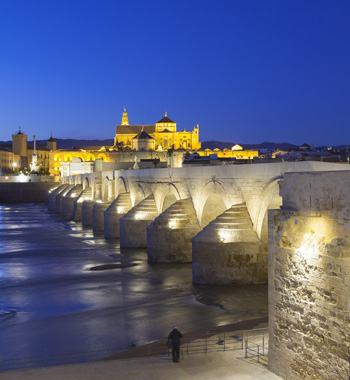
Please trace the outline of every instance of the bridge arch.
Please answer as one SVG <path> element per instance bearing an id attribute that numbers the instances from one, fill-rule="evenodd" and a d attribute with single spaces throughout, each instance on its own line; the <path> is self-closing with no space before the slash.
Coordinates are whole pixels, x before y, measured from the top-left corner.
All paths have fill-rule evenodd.
<path id="1" fill-rule="evenodd" d="M 85 177 L 83 180 L 83 184 L 82 182 L 83 186 L 84 191 L 86 187 L 87 189 L 89 186 L 89 181 L 88 177 Z"/>
<path id="2" fill-rule="evenodd" d="M 139 184 L 135 189 L 131 195 L 131 200 L 133 207 L 134 207 L 144 199 L 146 198 L 145 192 L 142 186 Z"/>
<path id="3" fill-rule="evenodd" d="M 128 192 L 127 184 L 124 178 L 124 177 L 120 176 L 122 177 L 118 177 L 116 185 L 117 185 L 117 194 L 125 193 Z"/>
<path id="4" fill-rule="evenodd" d="M 164 194 L 161 201 L 161 206 L 160 211 L 163 212 L 178 200 L 181 199 L 180 193 L 179 192 L 177 188 L 173 183 L 169 183 L 167 187 L 167 191 Z"/>
<path id="5" fill-rule="evenodd" d="M 198 219 L 200 223 L 202 229 L 218 216 L 227 210 L 230 206 L 227 192 L 219 181 L 215 180 L 211 180 L 210 182 L 206 184 L 201 194 L 201 203 L 198 214 Z"/>
<path id="6" fill-rule="evenodd" d="M 102 181 L 102 185 L 101 192 L 102 200 L 105 201 L 109 200 L 109 196 L 110 190 L 109 191 L 110 182 L 113 182 L 111 181 L 110 181 L 108 176 L 106 176 Z"/>
<path id="7" fill-rule="evenodd" d="M 262 194 L 258 210 L 254 219 L 254 229 L 261 240 L 267 241 L 267 224 L 268 210 L 273 209 L 278 209 L 282 204 L 282 198 L 279 194 L 279 181 L 284 177 L 278 177 L 271 180 Z"/>

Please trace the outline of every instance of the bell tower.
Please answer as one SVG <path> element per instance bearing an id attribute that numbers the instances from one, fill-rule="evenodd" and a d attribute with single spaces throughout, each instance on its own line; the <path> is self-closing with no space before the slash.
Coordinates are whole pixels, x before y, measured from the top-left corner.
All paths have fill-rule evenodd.
<path id="1" fill-rule="evenodd" d="M 12 139 L 13 153 L 22 157 L 26 157 L 27 155 L 27 135 L 22 133 L 21 131 L 21 127 L 19 127 L 19 130 L 17 134 L 12 135 Z"/>
<path id="2" fill-rule="evenodd" d="M 126 109 L 124 106 L 124 110 L 122 118 L 121 125 L 129 125 L 128 116 L 126 110 Z"/>

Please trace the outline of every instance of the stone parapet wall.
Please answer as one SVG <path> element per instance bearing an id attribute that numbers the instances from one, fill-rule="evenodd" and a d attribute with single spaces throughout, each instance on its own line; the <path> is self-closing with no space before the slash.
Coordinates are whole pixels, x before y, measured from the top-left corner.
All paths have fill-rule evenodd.
<path id="1" fill-rule="evenodd" d="M 348 210 L 350 206 L 350 194 L 347 194 L 350 173 L 287 173 L 281 189 L 284 201 L 282 210 L 269 211 L 269 314 L 270 328 L 269 351 L 269 369 L 288 380 L 311 379 L 347 379 L 349 370 L 350 326 L 350 221 Z"/>

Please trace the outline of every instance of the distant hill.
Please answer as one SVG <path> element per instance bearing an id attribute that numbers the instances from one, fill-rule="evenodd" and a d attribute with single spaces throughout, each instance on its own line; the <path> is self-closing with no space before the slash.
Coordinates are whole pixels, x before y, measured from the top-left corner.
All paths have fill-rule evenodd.
<path id="1" fill-rule="evenodd" d="M 243 147 L 244 149 L 249 150 L 256 150 L 269 149 L 273 150 L 280 149 L 286 150 L 296 148 L 299 146 L 287 143 L 279 143 L 265 142 L 258 144 L 249 144 L 233 143 L 214 141 L 204 141 L 206 142 L 202 142 L 202 149 L 210 149 L 212 150 L 217 148 L 221 150 L 226 148 L 231 150 L 232 146 L 233 146 L 237 144 Z"/>
<path id="2" fill-rule="evenodd" d="M 265 142 L 258 144 L 243 144 L 235 142 L 204 141 L 202 144 L 202 149 L 210 149 L 212 150 L 217 148 L 221 150 L 226 148 L 230 149 L 237 144 L 241 146 L 247 150 L 258 150 L 267 149 L 272 150 L 281 149 L 285 150 L 298 148 L 298 146 L 284 142 L 284 143 Z M 73 147 L 90 146 L 114 146 L 114 139 L 94 140 L 90 140 L 82 139 L 84 140 L 72 139 L 60 139 L 56 138 L 57 149 L 72 149 Z M 13 141 L 0 141 L 0 145 L 5 146 L 11 146 Z M 37 140 L 37 144 L 38 146 L 42 145 L 46 146 L 48 140 Z M 332 147 L 335 149 L 340 149 L 349 148 L 349 145 L 340 145 Z M 29 145 L 33 145 L 33 141 L 28 141 Z"/>
<path id="3" fill-rule="evenodd" d="M 113 146 L 114 144 L 114 139 L 96 140 L 88 140 L 66 139 L 60 139 L 56 138 L 55 140 L 57 144 L 57 149 L 72 149 L 73 147 L 90 146 Z M 47 140 L 36 140 L 37 146 L 46 146 L 47 142 Z M 0 141 L 0 145 L 6 145 L 4 146 L 12 145 L 12 141 L 5 141 L 7 142 Z M 28 145 L 33 145 L 33 141 L 28 141 Z"/>

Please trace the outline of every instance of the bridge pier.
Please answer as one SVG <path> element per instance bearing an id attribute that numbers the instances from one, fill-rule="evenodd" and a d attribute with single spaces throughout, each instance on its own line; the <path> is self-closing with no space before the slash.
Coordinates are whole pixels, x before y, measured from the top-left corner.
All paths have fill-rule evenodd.
<path id="1" fill-rule="evenodd" d="M 132 207 L 130 196 L 130 193 L 123 193 L 118 195 L 118 196 L 107 209 L 104 214 L 104 238 L 120 238 L 120 220 Z"/>
<path id="2" fill-rule="evenodd" d="M 82 207 L 84 200 L 91 200 L 92 198 L 92 191 L 91 187 L 86 187 L 88 188 L 85 188 L 78 198 L 75 199 L 74 203 L 74 207 L 72 215 L 72 220 L 76 221 L 82 221 Z"/>
<path id="3" fill-rule="evenodd" d="M 64 198 L 67 194 L 74 186 L 75 185 L 68 185 L 60 194 L 56 196 L 55 203 L 55 209 L 54 209 L 57 214 L 61 214 L 62 208 L 62 202 Z"/>
<path id="4" fill-rule="evenodd" d="M 96 202 L 96 200 L 92 200 L 90 199 L 88 200 L 84 200 L 82 204 L 82 225 L 85 226 L 92 226 L 92 211 L 94 206 Z"/>
<path id="5" fill-rule="evenodd" d="M 65 196 L 62 200 L 62 210 L 61 212 L 63 219 L 68 220 L 72 219 L 73 212 L 74 208 L 74 204 L 75 200 L 79 197 L 83 190 L 82 186 L 83 185 L 79 184 L 75 186 L 65 195 Z"/>
<path id="6" fill-rule="evenodd" d="M 47 192 L 46 191 L 45 198 L 45 205 L 48 206 L 49 204 L 49 199 L 50 195 L 60 187 L 60 185 L 57 186 L 51 189 Z"/>
<path id="7" fill-rule="evenodd" d="M 104 232 L 104 214 L 105 212 L 111 204 L 111 202 L 104 202 L 98 201 L 94 204 L 92 212 L 92 224 L 93 232 L 96 233 L 100 233 Z"/>
<path id="8" fill-rule="evenodd" d="M 199 233 L 200 229 L 195 210 L 191 198 L 177 201 L 156 218 L 147 228 L 147 253 L 149 262 L 162 262 L 173 263 L 192 262 L 192 248 L 191 239 Z"/>
<path id="9" fill-rule="evenodd" d="M 63 184 L 61 185 L 50 193 L 49 192 L 48 199 L 48 210 L 50 211 L 55 211 L 56 197 L 66 189 L 68 185 L 64 184 Z"/>
<path id="10" fill-rule="evenodd" d="M 252 223 L 245 204 L 232 206 L 232 207 L 219 216 L 201 231 L 197 236 L 192 239 L 193 261 L 193 282 L 203 284 L 234 285 L 253 284 L 266 283 L 268 271 L 267 254 L 267 246 L 261 243 L 257 235 L 253 230 Z"/>
<path id="11" fill-rule="evenodd" d="M 147 232 L 146 228 L 158 215 L 158 211 L 155 202 L 154 196 L 150 195 L 133 208 L 126 214 L 120 219 L 120 247 L 141 248 L 147 248 Z"/>

